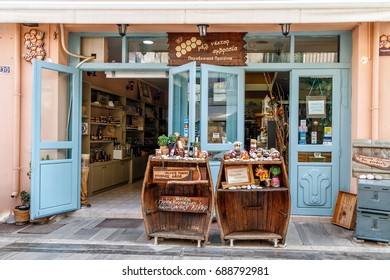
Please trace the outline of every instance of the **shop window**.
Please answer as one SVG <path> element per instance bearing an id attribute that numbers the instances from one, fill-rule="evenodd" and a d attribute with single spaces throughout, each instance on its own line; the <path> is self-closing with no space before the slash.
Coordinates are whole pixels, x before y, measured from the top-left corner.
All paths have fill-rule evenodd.
<path id="1" fill-rule="evenodd" d="M 207 143 L 220 144 L 233 143 L 237 138 L 237 112 L 238 108 L 237 87 L 237 75 L 226 73 L 212 72 L 210 71 L 208 83 L 208 128 Z"/>
<path id="2" fill-rule="evenodd" d="M 286 63 L 290 62 L 290 39 L 288 36 L 287 38 L 282 36 L 283 37 L 274 37 L 250 38 L 246 38 L 247 60 L 247 64 L 260 63 Z"/>
<path id="3" fill-rule="evenodd" d="M 108 62 L 115 63 L 115 62 L 118 63 L 124 62 L 126 61 L 122 61 L 122 38 L 118 37 L 113 37 L 115 38 L 107 38 L 108 50 Z"/>
<path id="4" fill-rule="evenodd" d="M 69 102 L 70 94 L 72 91 L 72 86 L 71 77 L 68 73 L 55 71 L 47 69 L 42 69 L 41 89 L 40 87 L 41 94 L 39 102 L 40 102 L 40 125 L 41 123 L 40 132 L 40 138 L 41 142 L 66 141 L 72 141 L 72 136 L 68 131 L 72 121 L 72 114 L 70 114 Z"/>
<path id="5" fill-rule="evenodd" d="M 137 37 L 139 38 L 128 38 L 129 63 L 168 63 L 168 45 L 166 37 L 141 37 L 143 38 Z"/>
<path id="6" fill-rule="evenodd" d="M 340 36 L 295 36 L 295 45 L 294 62 L 299 63 L 335 63 L 339 62 L 339 52 Z"/>

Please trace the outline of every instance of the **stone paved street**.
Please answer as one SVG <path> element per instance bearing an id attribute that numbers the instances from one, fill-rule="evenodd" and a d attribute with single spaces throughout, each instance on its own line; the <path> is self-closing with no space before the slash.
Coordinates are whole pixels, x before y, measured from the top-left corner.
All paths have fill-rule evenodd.
<path id="1" fill-rule="evenodd" d="M 213 223 L 210 231 L 209 242 L 198 249 L 196 241 L 170 239 L 160 240 L 158 245 L 153 244 L 154 240 L 146 238 L 142 219 L 129 219 L 119 220 L 119 222 L 128 223 L 129 228 L 120 228 L 114 223 L 101 223 L 110 219 L 104 218 L 93 218 L 62 215 L 52 219 L 48 225 L 34 225 L 22 226 L 16 231 L 5 233 L 0 233 L 0 259 L 7 260 L 20 260 L 37 259 L 41 260 L 54 259 L 59 260 L 66 259 L 70 260 L 85 259 L 147 259 L 151 260 L 166 259 L 201 259 L 205 260 L 224 259 L 266 259 L 317 260 L 321 259 L 336 260 L 390 260 L 390 246 L 386 243 L 382 243 L 371 241 L 357 242 L 353 237 L 354 232 L 332 224 L 327 220 L 320 222 L 316 219 L 312 221 L 308 218 L 304 220 L 293 217 L 290 223 L 285 247 L 274 248 L 272 242 L 264 241 L 236 241 L 234 247 L 230 247 L 228 243 L 221 243 L 218 228 L 216 222 Z"/>

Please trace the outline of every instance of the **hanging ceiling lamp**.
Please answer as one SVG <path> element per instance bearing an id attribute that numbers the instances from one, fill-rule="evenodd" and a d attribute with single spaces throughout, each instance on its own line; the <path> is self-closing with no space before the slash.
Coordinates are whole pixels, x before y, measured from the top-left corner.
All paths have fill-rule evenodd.
<path id="1" fill-rule="evenodd" d="M 198 24 L 197 26 L 199 30 L 199 34 L 201 38 L 205 38 L 207 33 L 207 28 L 210 26 L 207 24 Z"/>
<path id="2" fill-rule="evenodd" d="M 123 37 L 126 35 L 127 28 L 128 24 L 117 24 L 118 28 L 119 35 Z"/>
<path id="3" fill-rule="evenodd" d="M 291 24 L 289 23 L 282 23 L 284 24 L 280 24 L 282 32 L 282 33 L 286 38 L 289 33 Z"/>

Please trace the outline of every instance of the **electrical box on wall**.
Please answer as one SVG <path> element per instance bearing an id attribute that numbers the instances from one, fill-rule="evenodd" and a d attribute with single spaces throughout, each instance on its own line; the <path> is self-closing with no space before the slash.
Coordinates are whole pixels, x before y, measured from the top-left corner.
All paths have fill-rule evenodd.
<path id="1" fill-rule="evenodd" d="M 88 56 L 95 56 L 96 58 L 89 62 L 108 62 L 108 43 L 106 38 L 81 38 L 81 55 Z"/>

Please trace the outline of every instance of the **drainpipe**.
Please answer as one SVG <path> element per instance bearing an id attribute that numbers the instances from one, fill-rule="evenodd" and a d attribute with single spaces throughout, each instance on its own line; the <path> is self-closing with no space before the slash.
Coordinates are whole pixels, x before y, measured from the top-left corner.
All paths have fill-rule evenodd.
<path id="1" fill-rule="evenodd" d="M 75 68 L 79 68 L 82 64 L 90 60 L 92 60 L 96 58 L 92 56 L 85 56 L 77 54 L 72 54 L 74 53 L 69 52 L 65 46 L 64 29 L 64 25 L 62 24 L 60 24 L 60 36 L 62 49 L 69 55 L 74 57 L 83 59 L 82 61 L 77 64 Z"/>
<path id="2" fill-rule="evenodd" d="M 13 56 L 14 62 L 14 72 L 13 87 L 14 91 L 13 96 L 13 134 L 12 132 L 13 142 L 12 160 L 13 164 L 12 177 L 12 190 L 11 197 L 14 198 L 19 195 L 20 189 L 20 147 L 21 115 L 20 117 L 21 109 L 21 68 L 20 70 L 21 60 L 20 50 L 21 44 L 21 28 L 19 24 L 15 24 L 14 29 L 14 52 Z"/>
<path id="3" fill-rule="evenodd" d="M 371 124 L 372 128 L 371 129 L 371 136 L 372 140 L 378 140 L 379 136 L 378 137 L 379 131 L 379 50 L 379 23 L 373 23 L 373 36 L 371 36 L 371 40 L 373 45 L 372 52 L 373 63 L 372 72 L 372 90 Z"/>

